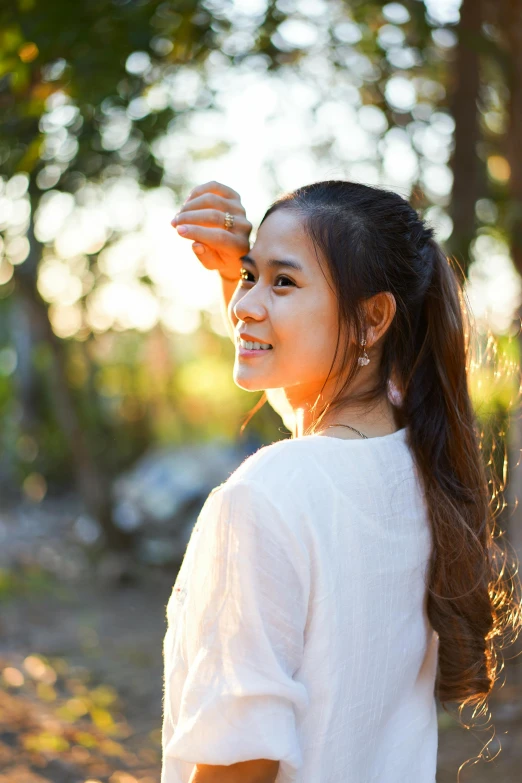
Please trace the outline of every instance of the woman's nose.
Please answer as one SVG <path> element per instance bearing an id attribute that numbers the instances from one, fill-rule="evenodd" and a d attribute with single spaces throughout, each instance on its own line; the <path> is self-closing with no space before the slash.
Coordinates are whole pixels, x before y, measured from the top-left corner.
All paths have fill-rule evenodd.
<path id="1" fill-rule="evenodd" d="M 266 311 L 266 307 L 259 292 L 255 290 L 257 286 L 256 286 L 242 293 L 238 290 L 234 296 L 238 297 L 237 301 L 233 304 L 233 311 L 238 319 L 243 320 L 249 317 L 253 317 L 257 319 L 262 318 Z"/>

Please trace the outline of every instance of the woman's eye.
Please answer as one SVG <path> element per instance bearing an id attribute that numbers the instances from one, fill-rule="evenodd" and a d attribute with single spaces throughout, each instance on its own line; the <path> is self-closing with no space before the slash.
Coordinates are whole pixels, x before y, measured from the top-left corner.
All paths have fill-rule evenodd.
<path id="1" fill-rule="evenodd" d="M 292 281 L 288 278 L 285 276 L 281 275 L 276 279 L 276 283 L 279 280 L 285 280 L 286 282 L 292 286 L 294 285 L 293 281 Z"/>
<path id="2" fill-rule="evenodd" d="M 253 276 L 252 273 L 245 269 L 240 269 L 240 280 L 244 282 L 253 282 L 247 279 L 247 275 Z M 276 279 L 276 283 L 281 280 L 286 281 L 286 283 L 292 286 L 295 285 L 292 280 L 283 275 L 279 275 Z M 286 286 L 276 286 L 277 287 L 288 287 Z"/>

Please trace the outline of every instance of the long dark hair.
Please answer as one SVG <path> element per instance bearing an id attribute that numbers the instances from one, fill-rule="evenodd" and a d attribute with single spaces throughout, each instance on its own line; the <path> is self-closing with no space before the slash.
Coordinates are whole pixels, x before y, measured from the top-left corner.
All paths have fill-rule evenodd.
<path id="1" fill-rule="evenodd" d="M 408 440 L 426 496 L 433 544 L 427 575 L 428 617 L 439 638 L 439 662 L 435 693 L 445 709 L 448 701 L 482 708 L 500 672 L 498 654 L 511 629 L 516 639 L 522 625 L 521 606 L 515 588 L 515 577 L 507 574 L 506 555 L 497 542 L 496 515 L 476 420 L 468 387 L 470 359 L 470 319 L 458 274 L 433 237 L 433 233 L 408 202 L 394 192 L 346 181 L 335 180 L 312 183 L 278 198 L 266 212 L 261 223 L 276 210 L 288 209 L 298 214 L 316 250 L 327 263 L 335 287 L 339 317 L 339 335 L 343 325 L 353 328 L 358 344 L 364 335 L 364 301 L 380 292 L 392 292 L 396 301 L 396 313 L 383 339 L 378 379 L 373 389 L 356 397 L 362 403 L 374 402 L 387 393 L 392 379 L 402 396 L 397 418 L 407 429 Z M 357 358 L 346 343 L 342 365 L 348 369 L 342 387 L 314 421 L 314 430 L 326 413 L 354 400 L 349 387 L 358 369 Z"/>

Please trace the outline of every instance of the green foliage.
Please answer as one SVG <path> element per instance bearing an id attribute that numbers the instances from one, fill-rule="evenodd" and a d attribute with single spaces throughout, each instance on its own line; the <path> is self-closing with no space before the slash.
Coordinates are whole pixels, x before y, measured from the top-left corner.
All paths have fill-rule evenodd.
<path id="1" fill-rule="evenodd" d="M 131 101 L 142 96 L 163 71 L 187 62 L 196 63 L 216 46 L 215 37 L 206 17 L 196 14 L 200 3 L 193 0 L 176 3 L 176 12 L 166 3 L 155 0 L 145 3 L 99 0 L 95 3 L 71 3 L 66 0 L 36 1 L 32 3 L 20 2 L 0 10 L 0 83 L 3 118 L 0 128 L 0 172 L 9 177 L 18 170 L 30 173 L 33 193 L 33 179 L 54 158 L 61 173 L 53 186 L 59 183 L 61 189 L 74 191 L 82 177 L 97 177 L 110 165 L 125 166 L 129 158 L 121 146 L 112 146 L 102 137 L 111 117 L 122 117 Z M 150 150 L 150 141 L 161 132 L 172 118 L 174 112 L 167 107 L 129 122 L 127 149 L 133 148 L 132 165 L 142 184 L 157 185 L 162 175 Z M 54 130 L 62 134 L 61 153 L 52 155 L 45 140 Z M 126 68 L 129 55 L 140 52 L 145 68 Z M 174 38 L 171 50 L 168 44 Z"/>

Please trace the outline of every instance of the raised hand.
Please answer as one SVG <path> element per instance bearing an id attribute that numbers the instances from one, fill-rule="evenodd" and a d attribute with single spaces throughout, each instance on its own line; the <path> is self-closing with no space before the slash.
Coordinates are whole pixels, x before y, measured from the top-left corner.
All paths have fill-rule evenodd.
<path id="1" fill-rule="evenodd" d="M 253 226 L 246 218 L 246 214 L 239 195 L 235 190 L 219 182 L 211 181 L 193 188 L 179 212 L 171 222 L 181 236 L 194 241 L 192 249 L 205 268 L 218 271 L 224 279 L 238 280 L 241 266 L 240 257 L 248 252 L 250 248 L 249 237 Z M 226 211 L 234 217 L 234 224 L 228 230 L 225 226 L 225 215 Z"/>

